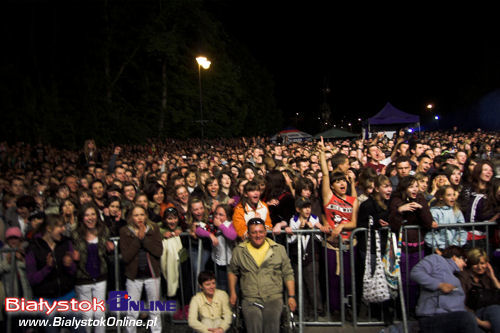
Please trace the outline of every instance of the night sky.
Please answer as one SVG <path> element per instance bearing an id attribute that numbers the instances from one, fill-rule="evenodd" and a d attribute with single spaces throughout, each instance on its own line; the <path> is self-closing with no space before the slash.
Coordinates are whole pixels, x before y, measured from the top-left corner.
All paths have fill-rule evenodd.
<path id="1" fill-rule="evenodd" d="M 237 2 L 214 1 L 214 12 L 225 23 L 228 33 L 246 44 L 263 65 L 272 73 L 275 79 L 278 105 L 283 111 L 290 125 L 294 125 L 296 112 L 307 117 L 316 116 L 323 100 L 322 89 L 327 86 L 332 90 L 327 99 L 334 118 L 356 122 L 358 117 L 364 118 L 372 116 L 384 107 L 387 101 L 403 111 L 423 115 L 422 122 L 431 118 L 425 107 L 429 102 L 435 105 L 434 113 L 441 115 L 441 125 L 463 125 L 461 117 L 475 109 L 483 96 L 500 88 L 500 51 L 498 35 L 499 28 L 489 24 L 489 8 L 483 8 L 477 12 L 471 7 L 440 11 L 434 7 L 398 9 L 379 7 L 368 8 L 356 3 L 350 8 L 335 7 L 324 2 L 302 1 L 294 5 L 282 2 L 246 2 L 244 6 Z M 500 113 L 499 103 L 488 110 Z"/>
<path id="2" fill-rule="evenodd" d="M 321 106 L 326 103 L 331 111 L 331 120 L 339 127 L 351 122 L 353 133 L 361 128 L 357 118 L 365 119 L 374 115 L 388 102 L 402 111 L 420 115 L 424 129 L 435 126 L 434 115 L 439 115 L 441 128 L 449 128 L 455 125 L 468 130 L 479 127 L 496 130 L 500 128 L 500 33 L 496 9 L 486 7 L 476 8 L 469 3 L 466 8 L 438 8 L 419 3 L 411 7 L 393 7 L 379 3 L 369 6 L 357 2 L 339 5 L 332 1 L 278 1 L 200 0 L 205 9 L 219 21 L 229 38 L 242 44 L 273 77 L 278 108 L 283 112 L 284 126 L 293 126 L 313 134 L 321 131 L 317 121 Z M 0 62 L 5 70 L 12 68 L 22 72 L 38 66 L 43 78 L 50 82 L 51 77 L 71 84 L 78 81 L 67 68 L 95 64 L 94 70 L 101 71 L 102 60 L 90 52 L 82 52 L 82 48 L 93 50 L 104 44 L 101 0 L 60 2 L 54 5 L 47 0 L 8 1 L 0 15 L 6 51 L 0 55 Z M 157 8 L 159 0 L 131 0 L 128 7 L 120 7 L 120 0 L 113 0 L 114 9 L 129 8 Z M 124 86 L 134 86 L 126 71 L 120 82 Z M 116 20 L 115 27 L 119 32 L 120 24 L 128 24 L 133 32 L 134 25 Z M 432 113 L 425 108 L 428 103 L 435 105 Z M 9 86 L 9 78 L 3 77 L 3 87 Z M 124 59 L 110 59 L 115 65 Z M 81 94 L 76 87 L 73 94 L 77 97 Z M 34 48 L 38 52 L 36 57 L 32 55 Z M 323 94 L 326 87 L 330 93 Z"/>

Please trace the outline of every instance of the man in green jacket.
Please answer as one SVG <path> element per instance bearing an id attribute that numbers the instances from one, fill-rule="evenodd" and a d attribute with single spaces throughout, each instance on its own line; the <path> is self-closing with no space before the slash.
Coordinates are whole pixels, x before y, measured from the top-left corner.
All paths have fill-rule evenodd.
<path id="1" fill-rule="evenodd" d="M 290 260 L 283 246 L 266 237 L 265 222 L 259 218 L 254 218 L 248 221 L 248 239 L 235 247 L 229 267 L 228 272 L 230 295 L 230 303 L 235 307 L 237 298 L 236 287 L 239 276 L 242 295 L 242 310 L 245 320 L 247 333 L 273 332 L 279 332 L 280 320 L 283 304 L 283 281 L 288 291 L 288 305 L 291 311 L 295 311 L 296 307 L 294 275 Z"/>

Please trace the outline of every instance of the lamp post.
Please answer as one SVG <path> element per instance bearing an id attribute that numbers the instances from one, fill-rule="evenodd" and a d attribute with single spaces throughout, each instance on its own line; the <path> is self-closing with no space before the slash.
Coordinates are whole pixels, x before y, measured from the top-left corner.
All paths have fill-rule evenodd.
<path id="1" fill-rule="evenodd" d="M 198 64 L 199 84 L 200 107 L 200 117 L 201 117 L 199 121 L 201 126 L 201 146 L 203 149 L 204 143 L 204 125 L 205 121 L 203 118 L 203 113 L 202 92 L 201 70 L 201 68 L 202 68 L 206 70 L 210 68 L 211 62 L 206 57 L 200 56 L 195 59 L 196 60 Z"/>

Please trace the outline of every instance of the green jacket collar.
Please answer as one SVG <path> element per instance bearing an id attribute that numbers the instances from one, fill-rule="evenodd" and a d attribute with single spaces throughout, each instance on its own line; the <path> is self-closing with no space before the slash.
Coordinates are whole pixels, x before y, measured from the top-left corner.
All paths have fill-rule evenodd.
<path id="1" fill-rule="evenodd" d="M 266 239 L 268 242 L 270 246 L 270 247 L 274 247 L 280 245 L 270 238 L 266 237 Z M 250 241 L 248 239 L 238 244 L 238 246 L 245 248 L 246 248 L 248 243 L 250 243 Z"/>

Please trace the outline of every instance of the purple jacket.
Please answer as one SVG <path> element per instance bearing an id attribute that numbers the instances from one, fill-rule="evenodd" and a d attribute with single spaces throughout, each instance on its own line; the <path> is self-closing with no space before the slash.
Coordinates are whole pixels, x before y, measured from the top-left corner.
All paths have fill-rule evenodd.
<path id="1" fill-rule="evenodd" d="M 425 257 L 411 270 L 411 279 L 420 284 L 420 295 L 416 309 L 417 316 L 430 316 L 438 314 L 461 311 L 466 311 L 465 306 L 465 295 L 460 280 L 453 274 L 460 271 L 458 267 L 452 259 L 448 259 L 436 254 Z M 456 289 L 449 293 L 445 294 L 439 290 L 438 285 L 444 282 L 456 286 Z"/>

